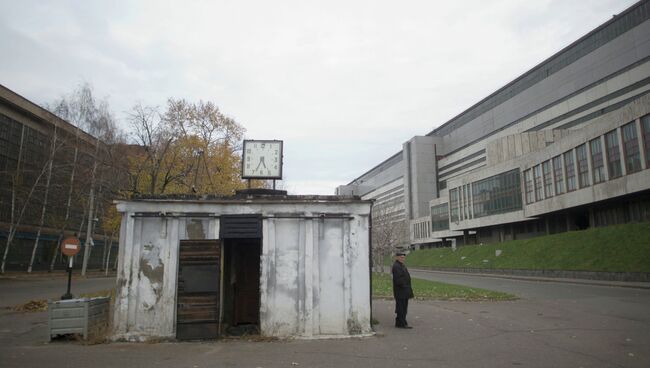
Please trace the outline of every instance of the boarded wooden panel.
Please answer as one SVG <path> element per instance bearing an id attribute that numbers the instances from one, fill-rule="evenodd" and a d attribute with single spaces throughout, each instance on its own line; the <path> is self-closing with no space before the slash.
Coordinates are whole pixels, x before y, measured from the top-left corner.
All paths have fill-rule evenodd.
<path id="1" fill-rule="evenodd" d="M 177 324 L 176 337 L 180 340 L 209 339 L 218 337 L 220 299 L 220 267 L 221 253 L 219 241 L 191 240 L 193 241 L 181 241 L 180 245 L 179 260 L 177 313 Z"/>

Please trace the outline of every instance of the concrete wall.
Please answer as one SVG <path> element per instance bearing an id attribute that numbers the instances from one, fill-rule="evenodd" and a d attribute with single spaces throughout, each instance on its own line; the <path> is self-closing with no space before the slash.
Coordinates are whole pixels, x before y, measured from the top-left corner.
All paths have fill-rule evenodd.
<path id="1" fill-rule="evenodd" d="M 260 330 L 264 336 L 313 338 L 317 337 L 362 335 L 370 333 L 369 222 L 370 202 L 349 200 L 328 202 L 324 201 L 259 204 L 241 201 L 230 203 L 191 203 L 175 201 L 150 201 L 118 202 L 117 207 L 123 215 L 120 239 L 116 297 L 113 320 L 113 337 L 117 339 L 138 340 L 175 337 L 178 255 L 180 239 L 219 239 L 219 215 L 234 214 L 261 214 L 263 218 L 263 229 L 260 288 Z M 198 217 L 184 217 L 188 212 Z"/>
<path id="2" fill-rule="evenodd" d="M 436 156 L 436 143 L 440 144 L 440 139 L 436 137 L 416 136 L 404 144 L 403 151 L 405 165 L 404 166 L 404 188 L 407 217 L 411 220 L 420 217 L 429 215 L 429 200 L 438 196 L 437 183 Z"/>

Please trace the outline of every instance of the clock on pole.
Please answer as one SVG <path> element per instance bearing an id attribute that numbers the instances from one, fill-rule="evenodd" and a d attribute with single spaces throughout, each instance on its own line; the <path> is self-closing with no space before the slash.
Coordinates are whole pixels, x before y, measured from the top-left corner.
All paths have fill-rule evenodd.
<path id="1" fill-rule="evenodd" d="M 242 179 L 282 179 L 283 149 L 283 141 L 277 140 L 243 140 L 242 171 Z"/>

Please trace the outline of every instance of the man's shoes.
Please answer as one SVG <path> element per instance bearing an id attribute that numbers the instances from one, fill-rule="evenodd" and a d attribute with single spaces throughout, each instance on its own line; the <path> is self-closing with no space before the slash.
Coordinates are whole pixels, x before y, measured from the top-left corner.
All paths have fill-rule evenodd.
<path id="1" fill-rule="evenodd" d="M 411 329 L 414 328 L 408 325 L 403 325 L 405 326 L 395 326 L 398 328 L 407 329 Z"/>

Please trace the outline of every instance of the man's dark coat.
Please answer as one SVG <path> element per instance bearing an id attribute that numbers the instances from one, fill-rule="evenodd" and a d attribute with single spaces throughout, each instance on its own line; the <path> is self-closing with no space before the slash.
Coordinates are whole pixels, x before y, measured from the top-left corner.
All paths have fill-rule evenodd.
<path id="1" fill-rule="evenodd" d="M 411 280 L 410 275 L 405 265 L 398 261 L 395 261 L 392 267 L 393 286 L 394 298 L 397 299 L 409 299 L 414 297 L 413 291 L 411 285 Z"/>

